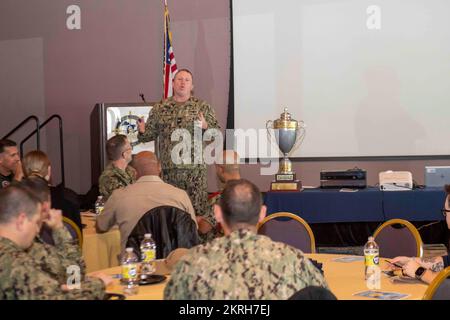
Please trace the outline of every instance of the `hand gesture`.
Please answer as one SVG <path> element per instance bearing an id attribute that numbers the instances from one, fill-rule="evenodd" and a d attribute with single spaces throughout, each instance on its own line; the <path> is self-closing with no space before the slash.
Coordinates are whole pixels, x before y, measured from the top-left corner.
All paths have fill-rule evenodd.
<path id="1" fill-rule="evenodd" d="M 411 258 L 403 256 L 400 256 L 396 257 L 390 260 L 393 263 L 397 264 L 404 265 L 410 261 L 411 259 Z"/>
<path id="2" fill-rule="evenodd" d="M 139 133 L 143 134 L 145 131 L 145 126 L 144 117 L 140 117 L 142 118 L 139 118 L 137 123 L 138 125 L 138 129 Z"/>
<path id="3" fill-rule="evenodd" d="M 198 229 L 201 234 L 205 234 L 209 232 L 212 228 L 212 226 L 207 220 L 200 216 L 196 216 L 196 218 L 198 225 Z"/>
<path id="4" fill-rule="evenodd" d="M 112 283 L 113 282 L 113 278 L 109 275 L 105 274 L 101 272 L 93 272 L 86 275 L 89 277 L 94 278 L 98 278 L 102 280 L 104 282 L 105 286 L 106 287 Z"/>
<path id="5" fill-rule="evenodd" d="M 24 176 L 23 171 L 22 165 L 21 161 L 18 161 L 16 168 L 14 172 L 14 180 L 17 181 L 21 181 Z"/>
<path id="6" fill-rule="evenodd" d="M 413 278 L 415 278 L 415 272 L 420 265 L 413 259 L 412 259 L 404 265 L 403 266 L 402 271 L 403 269 L 403 274 Z"/>
<path id="7" fill-rule="evenodd" d="M 64 224 L 63 226 L 62 212 L 61 210 L 51 209 L 48 212 L 48 216 L 47 218 L 43 220 L 50 229 L 54 230 L 58 229 L 63 228 Z"/>
<path id="8" fill-rule="evenodd" d="M 200 112 L 199 115 L 199 120 L 200 120 L 202 124 L 201 128 L 202 126 L 202 129 L 206 130 L 208 127 L 208 123 L 206 121 L 202 112 Z"/>

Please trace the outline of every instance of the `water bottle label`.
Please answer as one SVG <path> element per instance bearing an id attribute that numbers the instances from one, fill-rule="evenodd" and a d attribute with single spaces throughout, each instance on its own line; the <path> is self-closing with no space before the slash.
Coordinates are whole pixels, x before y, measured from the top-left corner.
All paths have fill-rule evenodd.
<path id="1" fill-rule="evenodd" d="M 122 268 L 122 275 L 123 279 L 133 279 L 131 280 L 137 279 L 138 275 L 137 268 L 137 264 L 127 264 L 129 265 L 124 265 Z"/>
<path id="2" fill-rule="evenodd" d="M 365 266 L 372 266 L 379 265 L 379 257 L 378 255 L 368 254 L 370 255 L 365 255 Z"/>
<path id="3" fill-rule="evenodd" d="M 155 258 L 155 250 L 149 249 L 151 250 L 143 250 L 142 253 L 142 261 L 146 263 L 153 261 Z"/>
<path id="4" fill-rule="evenodd" d="M 96 205 L 96 213 L 97 215 L 101 214 L 104 208 L 104 206 L 102 206 L 98 205 L 97 207 Z"/>

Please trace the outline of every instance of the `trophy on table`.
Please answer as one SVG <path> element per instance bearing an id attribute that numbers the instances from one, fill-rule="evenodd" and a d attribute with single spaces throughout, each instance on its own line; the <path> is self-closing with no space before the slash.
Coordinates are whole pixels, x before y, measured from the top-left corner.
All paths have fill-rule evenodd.
<path id="1" fill-rule="evenodd" d="M 290 153 L 298 148 L 304 139 L 305 133 L 305 126 L 303 121 L 297 121 L 292 118 L 290 113 L 288 113 L 287 108 L 285 108 L 279 119 L 273 120 L 275 121 L 270 120 L 266 122 L 266 128 L 269 136 L 269 140 L 272 144 L 273 140 L 272 130 L 274 131 L 276 144 L 283 155 L 283 157 L 279 165 L 279 171 L 275 176 L 275 180 L 271 184 L 271 191 L 302 191 L 302 185 L 300 181 L 296 179 L 296 175 L 292 168 L 292 163 L 288 157 Z"/>

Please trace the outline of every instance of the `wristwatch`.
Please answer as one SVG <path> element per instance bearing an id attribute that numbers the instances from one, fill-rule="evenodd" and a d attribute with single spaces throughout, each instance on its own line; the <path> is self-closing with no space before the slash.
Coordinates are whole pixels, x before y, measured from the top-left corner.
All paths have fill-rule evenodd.
<path id="1" fill-rule="evenodd" d="M 422 277 L 426 269 L 423 267 L 418 267 L 415 272 L 415 278 L 419 280 L 421 280 Z"/>

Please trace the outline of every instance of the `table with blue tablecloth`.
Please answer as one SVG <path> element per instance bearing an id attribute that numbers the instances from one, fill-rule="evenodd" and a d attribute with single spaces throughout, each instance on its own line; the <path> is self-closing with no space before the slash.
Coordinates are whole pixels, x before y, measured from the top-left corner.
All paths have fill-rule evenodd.
<path id="1" fill-rule="evenodd" d="M 333 224 L 328 227 L 336 230 L 336 224 L 348 229 L 349 224 L 353 224 L 360 228 L 368 223 L 372 226 L 369 231 L 365 230 L 362 239 L 377 226 L 383 222 L 395 218 L 399 218 L 414 222 L 437 222 L 438 227 L 442 229 L 444 218 L 441 212 L 445 200 L 446 194 L 443 188 L 427 188 L 402 191 L 382 191 L 376 188 L 370 188 L 342 191 L 338 189 L 305 189 L 300 192 L 267 192 L 264 199 L 268 214 L 279 212 L 291 212 L 301 217 L 317 229 L 319 224 Z M 437 241 L 428 241 L 432 243 Z M 342 237 L 342 234 L 337 237 Z"/>

